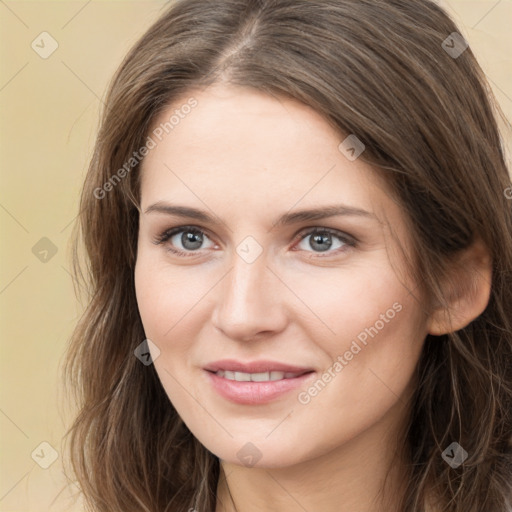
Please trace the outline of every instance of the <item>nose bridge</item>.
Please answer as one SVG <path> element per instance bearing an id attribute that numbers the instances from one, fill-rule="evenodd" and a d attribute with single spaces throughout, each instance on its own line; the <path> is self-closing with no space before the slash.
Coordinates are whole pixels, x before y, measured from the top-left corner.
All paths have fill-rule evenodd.
<path id="1" fill-rule="evenodd" d="M 278 281 L 267 266 L 268 262 L 265 253 L 261 249 L 257 255 L 257 247 L 249 242 L 239 244 L 233 256 L 231 269 L 225 277 L 220 288 L 220 296 L 214 316 L 214 324 L 228 336 L 234 338 L 250 338 L 263 331 L 272 331 L 280 328 L 280 323 L 283 319 L 281 310 L 277 307 L 278 295 L 275 290 L 276 283 L 271 280 Z"/>

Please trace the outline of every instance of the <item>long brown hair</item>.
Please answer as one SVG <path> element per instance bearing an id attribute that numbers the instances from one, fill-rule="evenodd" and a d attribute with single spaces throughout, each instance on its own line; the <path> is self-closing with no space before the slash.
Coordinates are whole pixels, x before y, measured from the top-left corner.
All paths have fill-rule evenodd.
<path id="1" fill-rule="evenodd" d="M 87 306 L 71 338 L 64 371 L 67 385 L 80 409 L 68 433 L 72 468 L 91 511 L 214 511 L 220 461 L 194 438 L 171 404 L 152 365 L 142 365 L 133 351 L 145 338 L 135 296 L 134 279 L 138 232 L 140 160 L 129 160 L 145 144 L 155 117 L 192 89 L 220 82 L 235 84 L 293 98 L 314 108 L 341 133 L 354 134 L 367 146 L 362 156 L 390 185 L 409 222 L 416 254 L 414 271 L 429 297 L 441 302 L 440 279 L 447 274 L 449 259 L 480 237 L 492 254 L 493 272 L 490 300 L 484 313 L 466 327 L 448 335 L 427 337 L 417 369 L 418 386 L 411 404 L 411 415 L 404 441 L 408 449 L 410 476 L 400 512 L 423 512 L 428 496 L 434 496 L 440 512 L 506 512 L 512 504 L 512 220 L 509 176 L 497 122 L 498 105 L 471 48 L 464 45 L 456 24 L 431 0 L 180 0 L 173 2 L 126 56 L 109 87 L 96 144 L 81 197 L 80 214 L 74 233 L 74 273 L 86 291 Z M 469 455 L 462 465 L 453 469 L 442 459 L 442 450 L 457 441 Z"/>

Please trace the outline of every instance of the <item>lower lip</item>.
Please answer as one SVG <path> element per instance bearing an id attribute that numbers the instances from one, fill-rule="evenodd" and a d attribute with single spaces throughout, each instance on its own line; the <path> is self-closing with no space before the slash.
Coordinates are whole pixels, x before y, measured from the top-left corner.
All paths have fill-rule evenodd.
<path id="1" fill-rule="evenodd" d="M 272 381 L 258 382 L 246 381 L 242 382 L 228 379 L 221 377 L 210 371 L 206 371 L 213 387 L 220 395 L 229 400 L 236 403 L 250 405 L 263 404 L 271 401 L 297 388 L 314 377 L 314 372 L 304 374 L 298 377 Z"/>

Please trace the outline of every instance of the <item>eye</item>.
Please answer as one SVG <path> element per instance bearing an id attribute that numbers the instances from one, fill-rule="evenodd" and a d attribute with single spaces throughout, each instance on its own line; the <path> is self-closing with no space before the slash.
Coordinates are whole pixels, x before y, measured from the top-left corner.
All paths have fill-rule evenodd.
<path id="1" fill-rule="evenodd" d="M 181 226 L 165 231 L 156 237 L 153 243 L 159 245 L 170 241 L 168 250 L 173 253 L 183 256 L 194 256 L 198 249 L 204 248 L 206 247 L 201 247 L 205 238 L 209 239 L 205 232 L 202 230 L 193 226 Z"/>
<path id="2" fill-rule="evenodd" d="M 346 251 L 348 248 L 356 246 L 356 240 L 346 233 L 333 229 L 316 227 L 304 233 L 299 234 L 300 241 L 298 245 L 303 244 L 303 247 L 298 247 L 302 250 L 308 251 L 310 247 L 316 253 L 330 253 L 327 255 L 337 254 L 337 253 Z M 308 237 L 311 237 L 308 244 L 305 242 Z M 337 238 L 338 242 L 332 241 Z M 331 251 L 330 249 L 336 249 Z"/>
<path id="3" fill-rule="evenodd" d="M 304 245 L 298 249 L 308 251 L 312 248 L 314 253 L 328 253 L 327 255 L 337 254 L 345 251 L 351 247 L 355 247 L 357 242 L 355 238 L 343 232 L 329 228 L 324 228 L 316 227 L 296 236 L 300 240 L 297 246 Z M 165 231 L 156 237 L 153 243 L 157 245 L 163 244 L 168 242 L 168 251 L 181 256 L 194 256 L 202 249 L 213 248 L 215 244 L 210 245 L 210 247 L 202 247 L 205 239 L 210 239 L 204 231 L 194 226 L 180 226 Z M 305 240 L 311 236 L 308 247 L 303 247 L 306 245 Z M 338 240 L 338 242 L 333 242 L 333 239 Z"/>

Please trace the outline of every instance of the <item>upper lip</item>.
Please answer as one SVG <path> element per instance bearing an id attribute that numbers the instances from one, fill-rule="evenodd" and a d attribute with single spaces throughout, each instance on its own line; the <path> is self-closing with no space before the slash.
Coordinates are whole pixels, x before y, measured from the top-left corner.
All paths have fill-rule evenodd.
<path id="1" fill-rule="evenodd" d="M 224 359 L 207 364 L 204 368 L 206 371 L 216 372 L 220 370 L 226 371 L 231 371 L 249 373 L 260 373 L 274 371 L 279 371 L 287 373 L 296 373 L 301 374 L 313 371 L 312 368 L 286 364 L 279 362 L 267 360 L 254 361 L 250 362 L 243 362 L 231 359 Z"/>

